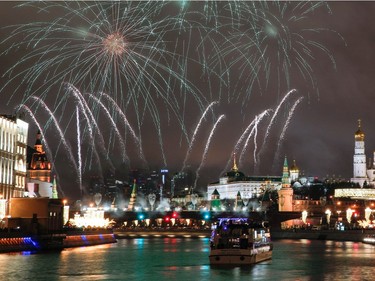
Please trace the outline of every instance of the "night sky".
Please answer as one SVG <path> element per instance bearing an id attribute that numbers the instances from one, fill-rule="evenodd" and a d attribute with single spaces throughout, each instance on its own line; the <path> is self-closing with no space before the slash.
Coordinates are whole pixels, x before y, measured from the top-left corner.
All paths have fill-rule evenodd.
<path id="1" fill-rule="evenodd" d="M 175 115 L 182 116 L 186 134 L 190 140 L 204 110 L 212 101 L 217 101 L 201 125 L 186 163 L 187 168 L 200 176 L 197 187 L 201 189 L 209 183 L 217 180 L 220 175 L 231 167 L 230 161 L 236 143 L 254 118 L 267 109 L 275 109 L 282 99 L 290 90 L 295 89 L 281 109 L 271 129 L 266 144 L 262 147 L 263 137 L 272 115 L 260 121 L 257 132 L 256 145 L 252 136 L 241 160 L 237 158 L 239 169 L 247 175 L 281 175 L 284 155 L 291 165 L 293 159 L 304 175 L 322 178 L 334 176 L 349 179 L 352 175 L 354 144 L 354 133 L 357 129 L 358 119 L 362 119 L 362 128 L 364 132 L 367 158 L 372 158 L 375 147 L 375 133 L 373 129 L 375 96 L 374 72 L 375 52 L 375 2 L 335 1 L 318 8 L 297 23 L 280 19 L 290 31 L 300 34 L 305 42 L 317 42 L 325 49 L 311 48 L 308 61 L 308 73 L 311 77 L 299 75 L 293 62 L 299 58 L 296 54 L 290 53 L 291 69 L 289 86 L 281 78 L 286 75 L 276 57 L 279 46 L 276 40 L 266 40 L 261 46 L 269 62 L 269 77 L 263 67 L 259 71 L 255 85 L 250 86 L 251 68 L 243 63 L 251 54 L 244 46 L 250 35 L 240 36 L 239 31 L 246 32 L 247 24 L 242 18 L 242 26 L 234 29 L 227 17 L 220 20 L 228 25 L 213 29 L 214 20 L 185 14 L 185 20 L 196 19 L 206 28 L 199 36 L 194 29 L 190 38 L 186 30 L 179 33 L 166 32 L 164 40 L 171 52 L 177 52 L 195 60 L 186 64 L 185 77 L 201 94 L 202 106 L 198 106 L 197 99 L 178 93 L 179 86 L 174 86 L 173 92 L 180 108 L 175 111 L 165 105 L 165 101 L 150 91 L 147 95 L 153 95 L 160 119 L 160 139 L 152 114 L 133 105 L 127 107 L 126 112 L 129 121 L 134 127 L 137 136 L 141 136 L 145 162 L 141 159 L 130 133 L 126 133 L 120 119 L 115 119 L 121 134 L 126 136 L 127 163 L 123 164 L 120 158 L 119 143 L 113 131 L 113 126 L 103 112 L 96 115 L 105 140 L 105 146 L 112 164 L 102 159 L 102 170 L 111 167 L 121 171 L 143 167 L 159 169 L 165 166 L 174 174 L 182 168 L 189 144 Z M 58 146 L 60 137 L 51 125 L 45 132 L 45 137 L 52 151 L 55 163 L 54 173 L 58 174 L 60 186 L 66 196 L 77 196 L 77 173 L 62 145 Z M 75 105 L 68 101 L 64 109 L 59 108 L 55 113 L 64 132 L 66 140 L 69 144 L 77 167 L 77 155 L 81 150 L 83 177 L 99 172 L 94 160 L 90 170 L 87 165 L 89 141 L 83 139 L 81 149 L 77 148 L 77 130 L 73 121 L 67 122 L 76 112 Z M 36 13 L 36 8 L 14 8 L 15 2 L 1 2 L 0 17 L 0 27 L 39 21 L 47 22 L 64 15 L 59 13 L 60 9 L 52 9 L 50 13 Z M 15 90 L 20 80 L 15 78 L 1 93 L 0 113 L 13 114 L 16 106 L 22 103 L 26 85 Z M 0 69 L 2 73 L 30 52 L 30 48 L 8 49 L 17 38 L 4 41 L 0 46 L 2 52 L 10 50 L 0 56 Z M 52 111 L 60 94 L 53 86 L 46 95 L 39 95 Z M 48 117 L 40 107 L 27 101 L 26 105 L 33 109 L 36 118 L 45 128 Z M 176 1 L 163 9 L 160 16 L 176 15 L 181 3 Z M 26 114 L 30 124 L 29 145 L 34 145 L 37 127 L 31 118 Z M 202 10 L 203 2 L 193 2 L 184 7 L 190 12 Z M 304 97 L 296 106 L 282 139 L 280 138 L 292 107 L 300 97 Z M 216 63 L 207 63 L 216 71 L 206 72 L 202 66 L 204 59 L 222 62 L 219 67 Z M 292 16 L 296 3 L 281 2 L 286 5 L 286 15 Z M 172 50 L 176 39 L 190 48 Z M 8 38 L 10 29 L 0 29 L 1 40 Z M 88 89 L 86 80 L 76 87 L 83 91 Z M 301 47 L 291 35 L 291 44 L 302 52 Z M 138 126 L 135 111 L 138 116 L 143 116 L 142 124 Z M 7 76 L 0 79 L 1 86 L 10 80 Z M 117 97 L 119 105 L 123 107 L 125 98 Z M 241 144 L 236 153 L 238 158 L 243 148 Z M 162 152 L 159 139 L 163 140 L 164 158 Z M 211 135 L 211 129 L 218 120 L 217 127 Z M 307 29 L 319 29 L 321 32 L 308 32 Z M 276 19 L 280 14 L 270 9 Z M 254 164 L 254 150 L 259 154 Z M 238 57 L 243 58 L 237 63 L 231 64 Z M 28 66 L 21 64 L 17 71 Z M 281 70 L 280 75 L 276 75 L 277 68 Z M 214 73 L 221 73 L 221 79 Z M 108 146 L 110 138 L 114 143 Z M 308 53 L 300 53 L 306 58 Z M 84 123 L 82 115 L 79 122 Z M 311 84 L 313 78 L 316 87 Z M 225 1 L 219 4 L 225 6 Z"/>

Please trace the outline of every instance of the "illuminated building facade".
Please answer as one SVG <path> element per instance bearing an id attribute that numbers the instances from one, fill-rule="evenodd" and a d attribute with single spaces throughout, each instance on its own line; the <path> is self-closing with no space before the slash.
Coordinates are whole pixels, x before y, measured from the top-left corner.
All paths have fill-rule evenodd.
<path id="1" fill-rule="evenodd" d="M 18 116 L 1 115 L 0 118 L 0 199 L 7 200 L 14 197 L 22 197 L 24 194 L 26 182 L 26 166 L 27 145 L 28 129 L 29 125 Z"/>
<path id="2" fill-rule="evenodd" d="M 42 182 L 45 182 L 50 183 L 51 181 L 51 164 L 47 157 L 46 153 L 43 148 L 41 132 L 38 130 L 36 137 L 36 141 L 34 147 L 34 151 L 31 156 L 28 169 L 28 177 L 31 181 L 34 180 L 38 180 Z"/>
<path id="3" fill-rule="evenodd" d="M 227 199 L 232 200 L 236 200 L 238 197 L 239 193 L 242 199 L 247 199 L 256 198 L 262 195 L 265 190 L 269 188 L 273 190 L 277 190 L 281 188 L 282 184 L 281 177 L 269 176 L 265 177 L 261 176 L 245 176 L 242 172 L 238 170 L 235 158 L 232 169 L 219 179 L 219 182 L 212 183 L 208 185 L 207 190 L 207 199 L 211 201 L 213 197 L 212 196 L 213 192 L 220 197 L 220 200 Z"/>
<path id="4" fill-rule="evenodd" d="M 41 198 L 28 198 L 25 197 L 21 198 L 10 198 L 10 208 L 9 213 L 10 217 L 7 218 L 7 228 L 18 228 L 26 233 L 39 234 L 44 234 L 56 232 L 61 232 L 63 225 L 63 203 L 61 199 Z"/>
<path id="5" fill-rule="evenodd" d="M 299 178 L 299 169 L 296 164 L 296 161 L 294 160 L 292 165 L 289 170 L 290 175 L 290 179 L 292 182 L 298 180 Z"/>
<path id="6" fill-rule="evenodd" d="M 286 156 L 285 158 L 283 168 L 282 185 L 282 189 L 278 190 L 279 204 L 279 210 L 280 212 L 287 211 L 293 211 L 293 190 L 291 187 L 290 182 L 290 178 L 287 160 Z"/>
<path id="7" fill-rule="evenodd" d="M 365 144 L 364 140 L 365 136 L 361 128 L 361 122 L 362 121 L 358 120 L 358 129 L 355 133 L 355 145 L 354 149 L 353 166 L 353 177 L 350 182 L 357 183 L 362 187 L 367 180 L 368 183 L 367 172 L 366 161 L 365 148 Z"/>
<path id="8" fill-rule="evenodd" d="M 28 194 L 27 192 L 26 196 L 31 197 L 39 197 L 58 198 L 56 179 L 51 182 L 51 164 L 47 157 L 46 153 L 43 148 L 41 131 L 40 133 L 39 129 L 36 136 L 36 141 L 33 149 L 29 147 L 28 158 L 28 169 L 27 188 Z"/>
<path id="9" fill-rule="evenodd" d="M 129 203 L 127 210 L 130 211 L 134 211 L 135 209 L 135 205 L 137 197 L 137 189 L 136 180 L 134 179 L 132 191 Z"/>

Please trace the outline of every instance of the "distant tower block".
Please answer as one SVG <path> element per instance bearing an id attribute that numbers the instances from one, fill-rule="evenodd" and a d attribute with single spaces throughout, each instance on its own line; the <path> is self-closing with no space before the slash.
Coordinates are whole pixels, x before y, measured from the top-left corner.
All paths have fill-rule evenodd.
<path id="1" fill-rule="evenodd" d="M 355 145 L 354 149 L 353 166 L 353 177 L 351 180 L 351 182 L 360 184 L 361 188 L 363 186 L 364 182 L 368 180 L 367 175 L 366 159 L 365 150 L 365 141 L 364 143 L 365 135 L 361 128 L 361 121 L 359 118 L 358 123 L 358 128 L 356 132 L 355 133 Z"/>
<path id="2" fill-rule="evenodd" d="M 282 212 L 288 212 L 293 211 L 293 190 L 290 186 L 290 182 L 287 158 L 285 157 L 283 169 L 282 184 L 282 188 L 278 191 L 279 211 Z"/>
<path id="3" fill-rule="evenodd" d="M 128 207 L 128 211 L 134 211 L 135 204 L 136 200 L 137 194 L 136 179 L 134 179 L 132 191 Z"/>

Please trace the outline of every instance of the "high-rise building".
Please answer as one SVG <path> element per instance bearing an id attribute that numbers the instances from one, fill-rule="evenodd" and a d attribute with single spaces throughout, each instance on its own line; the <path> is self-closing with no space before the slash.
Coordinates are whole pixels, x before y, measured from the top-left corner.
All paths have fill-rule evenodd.
<path id="1" fill-rule="evenodd" d="M 15 197 L 22 197 L 25 191 L 26 177 L 26 155 L 28 127 L 28 123 L 22 120 L 20 116 L 15 116 L 1 115 L 0 118 L 0 220 L 9 212 L 7 210 L 9 199 Z"/>
<path id="2" fill-rule="evenodd" d="M 20 116 L 1 115 L 0 118 L 0 199 L 8 200 L 14 197 L 21 197 L 24 195 L 26 180 L 26 166 L 27 144 L 28 130 L 29 124 L 22 120 Z"/>
<path id="3" fill-rule="evenodd" d="M 186 194 L 186 192 L 191 192 L 192 189 L 194 185 L 194 176 L 192 171 L 190 170 L 186 170 L 188 171 L 182 171 L 175 174 L 173 176 L 171 180 L 171 189 L 172 197 L 176 196 L 175 195 L 179 196 L 183 194 Z"/>

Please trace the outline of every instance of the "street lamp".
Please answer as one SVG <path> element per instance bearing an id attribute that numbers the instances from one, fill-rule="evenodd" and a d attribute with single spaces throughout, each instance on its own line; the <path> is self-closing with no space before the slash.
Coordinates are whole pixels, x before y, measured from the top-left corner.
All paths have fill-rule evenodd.
<path id="1" fill-rule="evenodd" d="M 70 209 L 69 205 L 65 205 L 67 204 L 67 200 L 65 198 L 63 201 L 64 206 L 63 207 L 63 224 L 65 225 L 69 220 L 69 207 Z"/>
<path id="2" fill-rule="evenodd" d="M 325 212 L 325 213 L 327 216 L 327 220 L 328 226 L 330 224 L 330 220 L 331 214 L 332 213 L 330 209 L 327 209 Z"/>
<path id="3" fill-rule="evenodd" d="M 365 210 L 365 217 L 366 221 L 370 222 L 368 221 L 370 221 L 370 216 L 372 211 L 368 206 Z"/>
<path id="4" fill-rule="evenodd" d="M 306 223 L 306 221 L 308 213 L 305 209 L 302 213 L 302 220 L 305 225 Z"/>
<path id="5" fill-rule="evenodd" d="M 351 219 L 353 212 L 354 211 L 350 208 L 348 208 L 346 212 L 346 217 L 348 222 L 351 223 Z"/>
<path id="6" fill-rule="evenodd" d="M 6 215 L 6 204 L 7 200 L 3 198 L 3 196 L 4 195 L 0 194 L 0 220 L 2 220 Z"/>

